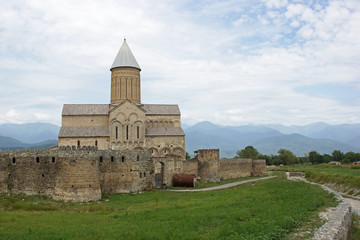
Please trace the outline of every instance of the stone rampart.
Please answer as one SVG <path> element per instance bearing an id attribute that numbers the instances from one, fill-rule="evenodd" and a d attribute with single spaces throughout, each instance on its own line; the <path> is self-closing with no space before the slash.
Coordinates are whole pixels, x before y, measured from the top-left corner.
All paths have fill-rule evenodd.
<path id="1" fill-rule="evenodd" d="M 35 150 L 13 151 L 0 151 L 0 192 L 5 193 L 14 193 L 37 194 L 47 195 L 59 200 L 72 201 L 89 201 L 101 199 L 101 193 L 120 193 L 140 191 L 150 186 L 151 182 L 150 177 L 150 171 L 151 155 L 149 151 L 140 151 L 118 150 L 120 151 L 106 150 L 99 151 L 91 147 L 82 147 L 78 149 L 70 147 L 63 147 L 58 150 Z"/>
<path id="2" fill-rule="evenodd" d="M 266 160 L 259 159 L 255 160 L 255 158 L 252 162 L 252 176 L 261 176 L 266 174 Z"/>
<path id="3" fill-rule="evenodd" d="M 216 182 L 220 181 L 219 172 L 219 149 L 202 149 L 195 151 L 196 155 L 195 159 L 199 161 L 198 170 L 198 177 L 199 175 L 201 181 L 208 182 Z"/>
<path id="4" fill-rule="evenodd" d="M 220 169 L 219 173 L 221 179 L 229 179 L 234 178 L 247 177 L 252 175 L 253 167 L 253 160 L 251 159 L 240 158 L 237 158 L 233 159 L 221 159 L 220 162 Z"/>

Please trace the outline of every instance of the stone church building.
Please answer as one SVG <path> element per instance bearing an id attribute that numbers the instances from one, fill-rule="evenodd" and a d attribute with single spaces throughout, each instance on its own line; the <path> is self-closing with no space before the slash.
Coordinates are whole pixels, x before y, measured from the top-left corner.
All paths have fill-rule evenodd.
<path id="1" fill-rule="evenodd" d="M 64 146 L 95 146 L 100 150 L 121 150 L 125 149 L 130 150 L 150 150 L 154 157 L 164 156 L 169 154 L 179 156 L 185 159 L 185 135 L 181 125 L 181 115 L 178 105 L 158 104 L 145 104 L 141 103 L 141 84 L 140 73 L 141 69 L 130 49 L 125 39 L 110 69 L 111 73 L 111 99 L 110 104 L 64 104 L 62 112 L 62 126 L 59 135 L 59 147 Z"/>

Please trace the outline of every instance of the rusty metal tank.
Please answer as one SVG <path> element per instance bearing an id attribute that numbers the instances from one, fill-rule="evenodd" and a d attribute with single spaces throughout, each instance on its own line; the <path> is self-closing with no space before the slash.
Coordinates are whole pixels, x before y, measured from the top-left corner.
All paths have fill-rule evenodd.
<path id="1" fill-rule="evenodd" d="M 173 178 L 173 186 L 176 187 L 195 187 L 196 183 L 196 174 L 175 174 Z"/>

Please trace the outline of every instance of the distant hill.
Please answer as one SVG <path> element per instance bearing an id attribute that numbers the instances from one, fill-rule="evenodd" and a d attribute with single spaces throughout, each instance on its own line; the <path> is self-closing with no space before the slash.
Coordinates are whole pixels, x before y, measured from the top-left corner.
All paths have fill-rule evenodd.
<path id="1" fill-rule="evenodd" d="M 0 125 L 0 136 L 10 137 L 18 140 L 22 142 L 31 144 L 46 141 L 50 139 L 57 139 L 60 127 L 56 125 L 47 123 L 30 123 L 26 124 L 4 124 Z"/>
<path id="2" fill-rule="evenodd" d="M 277 154 L 277 151 L 282 148 L 288 149 L 298 156 L 302 156 L 311 151 L 317 151 L 320 153 L 330 153 L 334 150 L 339 150 L 345 152 L 351 151 L 360 152 L 360 124 L 331 125 L 324 123 L 316 123 L 304 126 L 262 125 L 224 126 L 214 124 L 210 122 L 201 122 L 191 126 L 186 126 L 184 130 L 186 134 L 186 151 L 192 155 L 193 151 L 202 148 L 219 148 L 221 157 L 231 157 L 235 156 L 237 150 L 242 149 L 248 145 L 252 145 L 264 154 Z"/>
<path id="3" fill-rule="evenodd" d="M 295 155 L 300 156 L 304 156 L 305 153 L 309 153 L 311 151 L 316 151 L 322 154 L 327 153 L 332 153 L 333 150 L 340 150 L 344 152 L 353 151 L 359 151 L 360 149 L 354 147 L 347 144 L 329 139 L 316 139 L 303 136 L 299 134 L 291 134 L 282 136 L 262 139 L 256 141 L 251 144 L 253 146 L 260 152 L 264 154 L 270 155 L 271 154 L 275 155 L 280 148 L 283 148 L 292 151 Z"/>
<path id="4" fill-rule="evenodd" d="M 45 149 L 58 144 L 58 140 L 57 139 L 53 140 L 49 140 L 31 144 L 24 143 L 16 139 L 9 137 L 0 136 L 0 150 L 21 150 L 40 149 Z"/>

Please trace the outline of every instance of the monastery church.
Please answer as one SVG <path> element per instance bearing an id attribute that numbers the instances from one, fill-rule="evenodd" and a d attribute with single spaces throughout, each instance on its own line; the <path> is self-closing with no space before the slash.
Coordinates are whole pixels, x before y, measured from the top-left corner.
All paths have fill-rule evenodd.
<path id="1" fill-rule="evenodd" d="M 62 112 L 62 125 L 59 135 L 59 147 L 64 146 L 76 146 L 79 148 L 85 146 L 94 146 L 101 150 L 121 150 L 125 149 L 132 150 L 150 150 L 153 157 L 160 157 L 168 154 L 180 156 L 185 159 L 185 135 L 181 125 L 181 115 L 178 105 L 156 104 L 145 104 L 141 103 L 141 84 L 140 73 L 141 69 L 130 49 L 125 39 L 110 69 L 111 73 L 111 99 L 110 104 L 64 104 Z"/>

